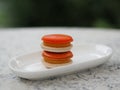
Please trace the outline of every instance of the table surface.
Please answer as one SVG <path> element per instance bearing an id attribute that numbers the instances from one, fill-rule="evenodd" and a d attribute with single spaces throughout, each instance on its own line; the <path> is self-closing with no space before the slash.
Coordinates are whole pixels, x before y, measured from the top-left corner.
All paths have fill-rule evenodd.
<path id="1" fill-rule="evenodd" d="M 49 28 L 16 28 L 4 29 L 0 29 L 0 90 L 120 90 L 120 30 L 106 29 L 86 28 L 52 28 L 47 27 Z M 61 33 L 68 34 L 72 36 L 73 36 L 74 42 L 73 44 L 78 43 L 93 43 L 104 44 L 110 46 L 113 50 L 113 55 L 109 61 L 97 67 L 83 71 L 78 71 L 80 72 L 69 74 L 71 75 L 66 75 L 58 77 L 51 78 L 44 80 L 33 81 L 22 79 L 18 77 L 13 73 L 10 70 L 8 66 L 8 61 L 14 56 L 22 54 L 22 53 L 31 51 L 36 50 L 40 50 L 41 37 L 46 34 L 50 34 L 51 33 Z"/>

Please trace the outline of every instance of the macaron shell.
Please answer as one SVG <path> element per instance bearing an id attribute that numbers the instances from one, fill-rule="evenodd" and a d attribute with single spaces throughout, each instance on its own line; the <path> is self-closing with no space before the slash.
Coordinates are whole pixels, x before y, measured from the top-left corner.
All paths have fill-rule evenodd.
<path id="1" fill-rule="evenodd" d="M 73 56 L 72 52 L 70 51 L 62 53 L 56 53 L 44 51 L 43 50 L 42 55 L 43 57 L 47 57 L 55 60 L 58 59 L 63 59 L 72 58 Z"/>
<path id="2" fill-rule="evenodd" d="M 71 50 L 72 46 L 72 43 L 70 46 L 58 48 L 46 46 L 43 44 L 41 44 L 41 48 L 46 51 L 53 52 L 66 52 Z"/>
<path id="3" fill-rule="evenodd" d="M 73 41 L 72 37 L 68 35 L 62 34 L 48 34 L 50 35 L 46 35 L 42 37 L 42 39 L 44 42 L 56 44 L 63 43 L 68 43 Z"/>
<path id="4" fill-rule="evenodd" d="M 68 63 L 58 64 L 52 64 L 47 62 L 43 60 L 42 59 L 42 63 L 43 63 L 45 67 L 50 69 L 51 68 L 59 67 L 60 65 L 60 67 L 63 66 L 69 65 L 72 64 L 72 60 L 71 59 Z"/>
<path id="5" fill-rule="evenodd" d="M 54 59 L 46 57 L 42 58 L 45 60 L 43 61 L 53 64 L 61 64 L 70 62 L 70 58 L 58 59 Z"/>
<path id="6" fill-rule="evenodd" d="M 66 43 L 58 44 L 53 44 L 44 42 L 42 43 L 46 46 L 58 48 L 62 47 L 66 47 L 72 45 L 70 43 Z"/>

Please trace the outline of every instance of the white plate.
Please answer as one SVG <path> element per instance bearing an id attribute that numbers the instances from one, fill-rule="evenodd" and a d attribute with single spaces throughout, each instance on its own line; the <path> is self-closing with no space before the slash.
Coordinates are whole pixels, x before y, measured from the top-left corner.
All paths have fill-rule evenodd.
<path id="1" fill-rule="evenodd" d="M 111 56 L 112 54 L 112 50 L 111 48 L 104 45 L 88 44 L 83 44 L 79 45 L 73 46 L 72 50 L 73 54 L 74 55 L 72 59 L 73 63 L 65 66 L 62 66 L 50 69 L 45 68 L 41 61 L 42 60 L 41 51 L 40 52 L 36 52 L 30 53 L 23 55 L 15 57 L 12 58 L 9 62 L 9 66 L 10 68 L 17 76 L 28 79 L 35 80 L 46 78 L 53 76 L 59 75 L 66 74 L 73 72 L 82 70 L 94 67 L 99 65 L 103 63 L 108 60 Z"/>

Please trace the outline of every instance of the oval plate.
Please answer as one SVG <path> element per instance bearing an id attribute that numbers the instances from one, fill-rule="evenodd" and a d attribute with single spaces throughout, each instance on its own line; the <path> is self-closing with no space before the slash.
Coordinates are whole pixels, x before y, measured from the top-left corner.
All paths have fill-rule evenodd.
<path id="1" fill-rule="evenodd" d="M 12 71 L 18 76 L 23 78 L 33 80 L 37 80 L 59 75 L 71 73 L 73 72 L 82 70 L 94 67 L 104 63 L 105 62 L 111 57 L 112 53 L 112 49 L 109 47 L 104 45 L 92 44 L 83 44 L 79 45 L 73 46 L 72 50 L 71 50 L 73 53 L 72 63 L 68 65 L 56 67 L 54 68 L 48 69 L 43 65 L 42 60 L 41 52 L 38 52 L 28 53 L 20 56 L 14 57 L 9 61 L 9 66 Z"/>

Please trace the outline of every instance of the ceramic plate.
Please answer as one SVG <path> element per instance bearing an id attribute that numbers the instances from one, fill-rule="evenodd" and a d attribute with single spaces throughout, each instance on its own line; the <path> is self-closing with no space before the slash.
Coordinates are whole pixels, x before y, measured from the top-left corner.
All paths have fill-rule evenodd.
<path id="1" fill-rule="evenodd" d="M 94 44 L 83 44 L 79 45 L 74 45 L 71 51 L 72 51 L 74 56 L 73 55 L 72 62 L 72 63 L 68 65 L 62 66 L 57 67 L 49 69 L 44 66 L 42 62 L 42 58 L 41 53 L 42 51 L 35 52 L 29 53 L 19 56 L 13 57 L 9 62 L 9 66 L 12 71 L 18 76 L 23 78 L 33 80 L 37 80 L 52 77 L 50 76 L 54 76 L 61 75 L 71 73 L 77 71 L 83 70 L 97 66 L 104 63 L 105 62 L 111 57 L 112 53 L 112 49 L 109 47 L 104 45 Z"/>

